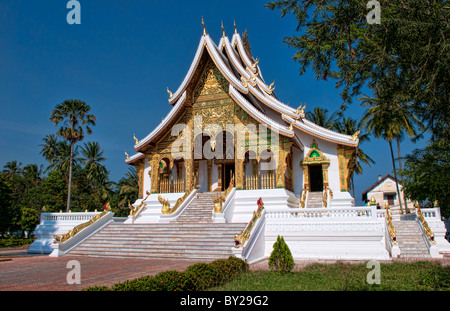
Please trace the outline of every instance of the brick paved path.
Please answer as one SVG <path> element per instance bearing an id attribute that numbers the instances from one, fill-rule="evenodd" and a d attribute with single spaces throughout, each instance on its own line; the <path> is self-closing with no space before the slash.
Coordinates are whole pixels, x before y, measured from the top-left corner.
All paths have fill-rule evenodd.
<path id="1" fill-rule="evenodd" d="M 44 255 L 40 256 L 26 256 L 26 250 L 16 250 L 8 251 L 0 250 L 0 259 L 0 291 L 79 291 L 89 286 L 98 285 L 105 285 L 109 286 L 119 282 L 148 275 L 154 275 L 162 271 L 171 270 L 183 271 L 189 266 L 200 261 L 156 259 L 110 258 L 79 256 L 66 256 L 55 258 Z M 67 263 L 71 260 L 76 260 L 80 262 L 81 284 L 67 285 L 67 275 L 73 268 L 67 268 Z M 296 271 L 310 264 L 318 262 L 325 263 L 333 263 L 337 261 L 304 260 L 296 262 Z M 267 270 L 267 260 L 249 266 L 251 270 Z M 446 254 L 443 259 L 428 259 L 428 261 L 437 261 L 446 266 L 450 265 L 450 255 Z M 400 260 L 395 261 L 416 261 L 414 260 Z M 6 254 L 14 256 L 3 256 Z"/>
<path id="2" fill-rule="evenodd" d="M 154 275 L 162 271 L 171 270 L 177 270 L 182 271 L 198 261 L 176 260 L 169 260 L 118 258 L 109 258 L 74 256 L 65 256 L 57 258 L 45 256 L 12 256 L 7 258 L 2 256 L 0 259 L 0 291 L 78 291 L 89 286 L 96 285 L 110 285 L 130 279 L 134 279 L 143 276 L 150 275 Z M 67 263 L 71 260 L 78 260 L 80 263 L 81 284 L 75 284 L 71 285 L 67 284 L 67 275 L 72 269 L 72 267 L 67 268 Z"/>

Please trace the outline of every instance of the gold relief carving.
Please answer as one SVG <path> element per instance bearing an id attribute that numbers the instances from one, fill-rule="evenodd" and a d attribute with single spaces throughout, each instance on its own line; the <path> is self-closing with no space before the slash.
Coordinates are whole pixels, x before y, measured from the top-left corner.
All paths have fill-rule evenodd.
<path id="1" fill-rule="evenodd" d="M 228 90 L 229 83 L 223 76 L 220 71 L 210 59 L 206 65 L 202 75 L 195 89 L 194 94 L 194 98 L 196 98 L 203 95 L 207 95 L 221 93 L 226 93 Z"/>
<path id="2" fill-rule="evenodd" d="M 240 189 L 239 190 L 244 188 L 244 160 L 242 159 L 236 159 L 235 162 L 235 171 L 236 171 L 235 175 L 236 189 Z"/>
<path id="3" fill-rule="evenodd" d="M 350 181 L 351 179 L 353 162 L 352 160 L 355 154 L 355 148 L 349 147 L 342 145 L 338 145 L 337 148 L 338 155 L 339 171 L 339 175 L 340 185 L 341 191 L 350 191 L 351 185 Z"/>

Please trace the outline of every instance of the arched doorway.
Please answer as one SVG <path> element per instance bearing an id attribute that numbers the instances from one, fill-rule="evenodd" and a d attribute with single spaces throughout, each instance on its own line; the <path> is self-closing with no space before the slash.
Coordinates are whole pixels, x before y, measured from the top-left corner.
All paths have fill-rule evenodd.
<path id="1" fill-rule="evenodd" d="M 314 192 L 318 191 L 322 191 L 328 187 L 328 167 L 330 163 L 329 159 L 324 156 L 322 152 L 319 148 L 315 140 L 313 140 L 308 153 L 300 164 L 303 168 L 304 180 L 304 188 L 309 191 Z"/>

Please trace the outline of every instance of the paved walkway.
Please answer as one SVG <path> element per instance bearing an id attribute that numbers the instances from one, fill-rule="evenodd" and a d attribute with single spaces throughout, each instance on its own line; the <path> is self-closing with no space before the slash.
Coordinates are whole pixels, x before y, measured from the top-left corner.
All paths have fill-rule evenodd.
<path id="1" fill-rule="evenodd" d="M 41 255 L 31 256 L 22 251 L 9 252 L 12 256 L 5 256 L 5 251 L 0 251 L 0 291 L 79 291 L 89 286 L 98 285 L 110 285 L 130 279 L 134 279 L 143 276 L 150 275 L 154 275 L 162 271 L 171 270 L 177 270 L 182 271 L 198 261 L 176 260 L 143 259 L 121 258 L 110 258 L 75 256 L 67 256 L 56 258 Z M 69 260 L 77 260 L 80 264 L 80 284 L 69 285 L 67 282 L 67 274 L 74 270 L 72 266 L 67 267 Z"/>
<path id="2" fill-rule="evenodd" d="M 0 291 L 79 291 L 89 286 L 98 285 L 110 285 L 148 275 L 154 275 L 162 271 L 171 270 L 183 271 L 189 266 L 200 261 L 156 259 L 110 258 L 79 256 L 67 256 L 55 258 L 44 255 L 28 255 L 25 249 L 17 249 L 13 250 L 0 250 Z M 74 270 L 71 266 L 67 269 L 67 265 L 70 260 L 77 260 L 80 264 L 81 284 L 75 284 L 71 285 L 67 283 L 67 274 Z M 316 262 L 325 263 L 334 263 L 334 260 L 308 261 L 295 261 L 297 270 Z M 267 270 L 267 260 L 249 266 L 251 270 Z M 442 260 L 428 259 L 430 261 L 438 261 L 445 265 L 450 265 L 450 256 L 446 255 Z M 414 261 L 410 260 L 397 260 L 399 261 Z"/>

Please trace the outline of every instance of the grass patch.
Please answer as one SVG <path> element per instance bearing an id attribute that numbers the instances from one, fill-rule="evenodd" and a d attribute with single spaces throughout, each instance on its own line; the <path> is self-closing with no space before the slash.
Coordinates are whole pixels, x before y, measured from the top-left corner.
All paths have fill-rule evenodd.
<path id="1" fill-rule="evenodd" d="M 27 239 L 23 238 L 11 237 L 13 236 L 6 238 L 1 238 L 0 241 L 0 249 L 6 248 L 21 247 L 28 245 L 30 245 L 34 240 L 34 238 L 29 238 Z"/>
<path id="2" fill-rule="evenodd" d="M 412 263 L 397 262 L 381 264 L 381 284 L 368 284 L 366 280 L 367 274 L 373 269 L 368 269 L 365 264 L 350 264 L 346 263 L 326 264 L 313 264 L 298 272 L 286 273 L 278 273 L 270 271 L 250 271 L 242 274 L 235 279 L 221 286 L 210 289 L 220 291 L 354 291 L 422 291 L 435 290 L 450 291 L 450 266 L 443 266 L 438 263 L 421 261 Z"/>

